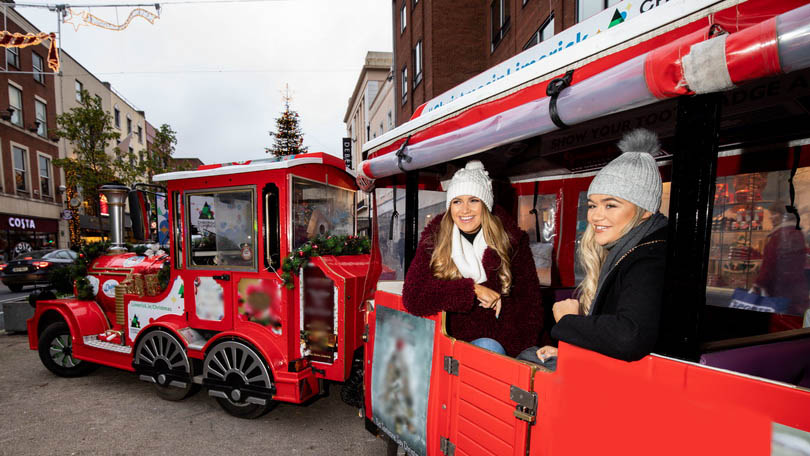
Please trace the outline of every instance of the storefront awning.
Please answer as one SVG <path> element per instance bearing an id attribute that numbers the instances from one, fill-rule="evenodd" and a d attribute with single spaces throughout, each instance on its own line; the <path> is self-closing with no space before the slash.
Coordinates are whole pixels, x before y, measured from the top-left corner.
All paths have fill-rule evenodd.
<path id="1" fill-rule="evenodd" d="M 784 11 L 802 2 L 766 2 L 753 0 L 714 13 L 597 60 L 573 64 L 572 84 L 562 89 L 553 103 L 545 91 L 553 79 L 548 78 L 513 87 L 504 86 L 498 95 L 462 110 L 457 109 L 428 123 L 418 117 L 366 146 L 367 159 L 360 164 L 358 181 L 364 178 L 376 179 L 430 166 L 482 152 L 503 145 L 544 134 L 569 126 L 680 96 L 725 91 L 752 80 L 795 71 L 810 67 L 810 4 Z M 556 103 L 556 116 L 549 108 Z M 674 33 L 679 38 L 669 40 Z"/>

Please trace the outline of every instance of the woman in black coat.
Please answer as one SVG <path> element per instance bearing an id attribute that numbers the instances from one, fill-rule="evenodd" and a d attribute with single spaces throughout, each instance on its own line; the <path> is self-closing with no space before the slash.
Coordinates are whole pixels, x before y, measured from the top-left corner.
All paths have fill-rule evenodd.
<path id="1" fill-rule="evenodd" d="M 577 299 L 568 299 L 554 303 L 553 312 L 557 323 L 551 330 L 552 338 L 627 361 L 638 360 L 651 352 L 657 342 L 662 301 L 666 262 L 667 218 L 659 213 L 662 191 L 662 182 L 653 155 L 660 149 L 655 134 L 646 130 L 631 131 L 618 145 L 624 153 L 604 167 L 595 177 L 588 190 L 588 226 L 580 241 L 579 256 L 586 273 L 585 278 L 578 288 Z M 527 348 L 518 358 L 555 366 L 557 350 L 554 346 Z"/>

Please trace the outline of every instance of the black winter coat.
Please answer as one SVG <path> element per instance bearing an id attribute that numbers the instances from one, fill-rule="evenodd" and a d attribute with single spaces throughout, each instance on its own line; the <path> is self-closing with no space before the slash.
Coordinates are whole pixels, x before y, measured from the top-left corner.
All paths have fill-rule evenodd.
<path id="1" fill-rule="evenodd" d="M 612 357 L 628 361 L 638 360 L 649 354 L 657 343 L 664 290 L 666 259 L 666 242 L 667 231 L 666 227 L 652 233 L 640 241 L 636 248 L 626 255 L 614 268 L 604 281 L 602 290 L 593 304 L 593 313 L 587 316 L 567 315 L 560 319 L 551 331 L 552 338 L 597 352 Z"/>

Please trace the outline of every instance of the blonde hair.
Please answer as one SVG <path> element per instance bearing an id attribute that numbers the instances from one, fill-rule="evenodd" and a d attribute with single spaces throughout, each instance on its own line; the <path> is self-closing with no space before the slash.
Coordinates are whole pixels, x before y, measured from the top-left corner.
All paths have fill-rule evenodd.
<path id="1" fill-rule="evenodd" d="M 607 249 L 596 242 L 595 237 L 595 232 L 592 224 L 588 223 L 586 229 L 581 238 L 579 248 L 579 259 L 582 266 L 585 271 L 585 277 L 577 288 L 577 297 L 580 307 L 580 314 L 587 315 L 589 311 L 597 290 L 600 273 L 608 251 Z M 645 210 L 634 204 L 635 213 L 633 217 L 620 233 L 620 238 L 644 221 Z"/>
<path id="2" fill-rule="evenodd" d="M 481 228 L 486 244 L 495 250 L 501 260 L 501 264 L 497 272 L 497 276 L 502 284 L 501 294 L 508 294 L 512 284 L 511 263 L 512 245 L 500 219 L 485 209 L 481 213 Z M 452 259 L 452 231 L 455 224 L 448 208 L 441 221 L 439 229 L 434 238 L 435 247 L 432 254 L 430 264 L 434 277 L 446 280 L 463 278 Z"/>

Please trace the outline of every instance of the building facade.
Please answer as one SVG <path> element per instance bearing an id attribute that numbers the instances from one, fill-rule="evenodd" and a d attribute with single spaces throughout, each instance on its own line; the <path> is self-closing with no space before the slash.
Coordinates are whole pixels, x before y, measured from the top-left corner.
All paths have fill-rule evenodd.
<path id="1" fill-rule="evenodd" d="M 346 126 L 346 137 L 351 138 L 352 146 L 352 166 L 355 170 L 361 159 L 360 155 L 364 143 L 380 134 L 378 124 L 381 116 L 383 120 L 383 125 L 386 131 L 391 128 L 385 119 L 390 114 L 393 120 L 393 105 L 388 105 L 384 103 L 393 101 L 393 97 L 389 97 L 392 91 L 392 81 L 391 74 L 392 54 L 388 52 L 379 52 L 369 51 L 366 56 L 365 61 L 348 104 L 344 119 Z"/>
<path id="2" fill-rule="evenodd" d="M 2 71 L 0 75 L 4 90 L 0 91 L 0 259 L 7 259 L 17 253 L 33 249 L 52 248 L 64 243 L 65 234 L 61 232 L 59 225 L 61 210 L 63 178 L 52 163 L 59 157 L 58 143 L 53 134 L 57 111 L 54 74 L 47 66 L 48 47 L 47 42 L 23 48 L 2 48 Z M 37 29 L 10 7 L 3 18 L 7 31 L 21 33 L 39 33 Z"/>
<path id="3" fill-rule="evenodd" d="M 392 11 L 394 52 L 393 61 L 395 84 L 395 126 L 406 122 L 420 105 L 493 66 L 521 52 L 619 2 L 619 0 L 489 0 L 482 2 L 460 2 L 449 0 L 392 0 Z"/>

